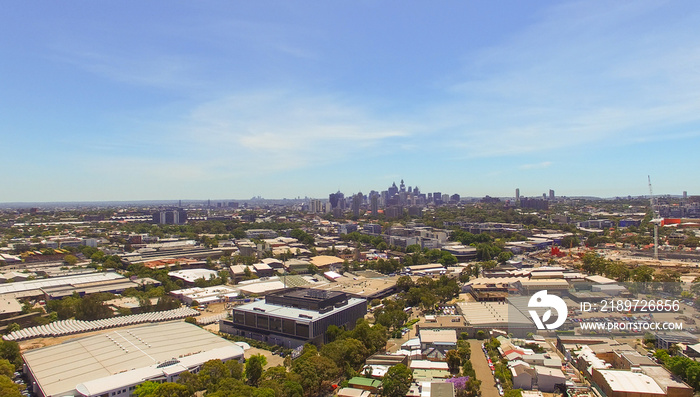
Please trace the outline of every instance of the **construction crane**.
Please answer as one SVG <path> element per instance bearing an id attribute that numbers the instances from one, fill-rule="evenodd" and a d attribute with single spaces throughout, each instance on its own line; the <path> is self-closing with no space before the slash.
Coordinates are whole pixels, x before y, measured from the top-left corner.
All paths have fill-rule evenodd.
<path id="1" fill-rule="evenodd" d="M 652 212 L 652 220 L 650 221 L 654 226 L 654 259 L 658 261 L 658 227 L 662 220 L 661 219 L 654 201 L 652 186 L 649 174 L 648 176 L 648 183 L 650 195 L 650 204 Z"/>

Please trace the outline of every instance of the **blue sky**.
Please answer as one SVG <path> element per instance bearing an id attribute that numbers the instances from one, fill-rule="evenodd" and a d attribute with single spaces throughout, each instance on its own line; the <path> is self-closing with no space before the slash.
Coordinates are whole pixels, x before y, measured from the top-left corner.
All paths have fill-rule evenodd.
<path id="1" fill-rule="evenodd" d="M 558 195 L 594 195 L 603 197 L 648 194 L 647 175 L 651 175 L 655 194 L 699 194 L 700 144 L 700 4 L 692 1 L 576 2 L 448 1 L 437 3 L 388 1 L 278 2 L 157 1 L 98 2 L 90 1 L 5 3 L 0 20 L 0 162 L 3 172 L 0 202 L 236 198 L 324 197 L 339 189 L 347 193 L 383 189 L 402 178 L 424 190 L 475 196 L 512 196 L 517 186 L 525 196 L 537 196 L 553 188 Z"/>

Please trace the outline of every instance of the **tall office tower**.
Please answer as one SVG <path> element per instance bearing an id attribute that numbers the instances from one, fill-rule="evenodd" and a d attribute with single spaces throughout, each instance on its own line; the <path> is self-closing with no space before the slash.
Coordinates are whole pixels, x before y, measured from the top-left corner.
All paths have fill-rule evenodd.
<path id="1" fill-rule="evenodd" d="M 437 205 L 441 205 L 442 203 L 442 193 L 440 192 L 434 192 L 433 195 L 433 200 L 436 206 Z"/>
<path id="2" fill-rule="evenodd" d="M 399 192 L 399 189 L 394 182 L 391 187 L 388 188 L 388 194 L 389 198 L 391 198 Z"/>
<path id="3" fill-rule="evenodd" d="M 404 183 L 404 182 L 403 178 L 400 183 L 400 192 L 404 192 L 406 191 L 406 187 Z"/>
<path id="4" fill-rule="evenodd" d="M 323 203 L 318 199 L 311 199 L 309 202 L 309 213 L 322 213 L 323 211 Z"/>
<path id="5" fill-rule="evenodd" d="M 352 203 L 352 210 L 353 214 L 355 217 L 359 217 L 360 211 L 360 207 L 362 202 L 363 196 L 361 192 L 353 196 Z"/>
<path id="6" fill-rule="evenodd" d="M 554 190 L 550 189 L 549 192 L 549 198 L 550 200 L 554 200 L 555 198 L 555 194 Z"/>
<path id="7" fill-rule="evenodd" d="M 404 191 L 400 191 L 398 195 L 399 199 L 399 203 L 404 206 L 407 202 L 408 198 L 408 193 Z"/>
<path id="8" fill-rule="evenodd" d="M 520 192 L 519 188 L 516 188 L 515 193 L 515 198 L 516 202 L 520 201 Z"/>
<path id="9" fill-rule="evenodd" d="M 332 208 L 336 208 L 340 206 L 342 207 L 341 201 L 344 199 L 344 195 L 339 190 L 338 192 L 330 194 L 329 197 L 329 201 L 331 205 Z"/>
<path id="10" fill-rule="evenodd" d="M 449 194 L 442 194 L 442 198 L 441 199 L 443 203 L 449 203 L 450 199 L 450 198 Z"/>
<path id="11" fill-rule="evenodd" d="M 683 191 L 683 199 L 684 201 L 687 200 L 687 191 Z"/>
<path id="12" fill-rule="evenodd" d="M 433 198 L 432 193 L 428 193 L 427 196 L 427 202 L 432 202 L 433 200 Z"/>
<path id="13" fill-rule="evenodd" d="M 371 196 L 371 211 L 373 216 L 377 216 L 378 215 L 379 203 L 379 195 L 377 194 L 375 194 Z"/>
<path id="14" fill-rule="evenodd" d="M 153 214 L 152 218 L 154 223 L 163 224 L 181 225 L 187 223 L 187 214 L 185 210 L 181 209 L 170 209 L 168 210 L 158 211 Z"/>

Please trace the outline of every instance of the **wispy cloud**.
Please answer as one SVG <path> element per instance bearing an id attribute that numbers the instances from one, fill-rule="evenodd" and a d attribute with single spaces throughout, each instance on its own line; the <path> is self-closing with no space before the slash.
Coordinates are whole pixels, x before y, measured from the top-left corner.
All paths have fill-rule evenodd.
<path id="1" fill-rule="evenodd" d="M 198 105 L 187 117 L 177 139 L 188 143 L 189 147 L 202 153 L 214 151 L 225 151 L 240 164 L 247 162 L 255 163 L 258 170 L 269 171 L 298 169 L 310 166 L 326 166 L 347 160 L 354 156 L 382 152 L 382 146 L 393 139 L 409 136 L 410 130 L 401 127 L 400 123 L 392 123 L 381 119 L 362 107 L 331 96 L 304 95 L 297 92 L 271 91 L 234 95 Z"/>
<path id="2" fill-rule="evenodd" d="M 549 161 L 544 161 L 539 163 L 525 164 L 521 165 L 519 168 L 524 170 L 537 169 L 542 169 L 550 167 L 553 163 Z"/>
<path id="3" fill-rule="evenodd" d="M 697 14 L 691 14 L 675 25 L 653 20 L 659 4 L 648 2 L 605 5 L 580 2 L 555 7 L 542 14 L 541 20 L 505 42 L 472 55 L 466 66 L 464 79 L 447 87 L 455 101 L 432 111 L 441 116 L 440 121 L 450 137 L 449 146 L 459 146 L 467 157 L 491 157 L 538 152 L 600 144 L 621 146 L 649 139 L 682 139 L 682 135 L 670 132 L 686 124 L 700 122 L 700 74 L 697 68 L 700 52 L 694 33 L 700 20 Z M 654 27 L 649 29 L 643 20 L 650 20 Z"/>

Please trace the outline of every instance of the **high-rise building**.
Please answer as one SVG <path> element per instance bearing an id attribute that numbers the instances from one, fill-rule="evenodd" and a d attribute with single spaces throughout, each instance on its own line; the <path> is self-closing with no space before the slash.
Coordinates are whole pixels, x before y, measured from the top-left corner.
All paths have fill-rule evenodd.
<path id="1" fill-rule="evenodd" d="M 352 203 L 352 208 L 353 216 L 358 217 L 359 217 L 360 213 L 360 207 L 362 203 L 363 199 L 363 196 L 361 192 L 353 196 Z"/>
<path id="2" fill-rule="evenodd" d="M 183 209 L 172 209 L 166 210 L 158 211 L 154 213 L 152 219 L 154 223 L 163 224 L 181 225 L 187 223 L 187 212 Z"/>
<path id="3" fill-rule="evenodd" d="M 323 204 L 321 200 L 317 199 L 311 199 L 309 202 L 309 213 L 322 213 L 324 212 L 323 208 Z"/>
<path id="4" fill-rule="evenodd" d="M 411 206 L 408 208 L 408 212 L 409 216 L 414 217 L 421 217 L 422 215 L 422 208 L 421 208 L 417 206 Z"/>
<path id="5" fill-rule="evenodd" d="M 341 194 L 339 190 L 337 193 L 333 193 L 329 195 L 329 201 L 331 205 L 332 208 L 337 208 L 339 203 L 339 201 L 342 195 L 342 192 Z"/>
<path id="6" fill-rule="evenodd" d="M 406 187 L 404 183 L 404 182 L 403 178 L 400 183 L 400 192 L 406 192 Z"/>
<path id="7" fill-rule="evenodd" d="M 385 215 L 387 219 L 394 219 L 403 217 L 403 207 L 399 206 L 390 206 L 385 209 Z"/>
<path id="8" fill-rule="evenodd" d="M 378 216 L 379 204 L 379 195 L 377 194 L 373 194 L 375 195 L 371 195 L 370 202 L 371 200 L 371 211 L 373 216 Z"/>
<path id="9" fill-rule="evenodd" d="M 683 191 L 683 200 L 687 200 L 688 197 L 687 192 L 688 191 Z"/>
<path id="10" fill-rule="evenodd" d="M 442 193 L 440 192 L 434 192 L 433 195 L 433 200 L 435 204 L 435 205 L 439 205 L 443 204 L 442 199 Z"/>
<path id="11" fill-rule="evenodd" d="M 519 188 L 516 188 L 515 191 L 515 198 L 516 202 L 520 201 L 520 192 Z"/>
<path id="12" fill-rule="evenodd" d="M 399 192 L 399 189 L 394 182 L 391 187 L 388 188 L 388 194 L 389 198 L 391 198 Z"/>
<path id="13" fill-rule="evenodd" d="M 522 197 L 520 200 L 521 206 L 524 208 L 529 208 L 541 210 L 546 210 L 549 208 L 549 204 L 546 198 L 542 199 Z"/>
<path id="14" fill-rule="evenodd" d="M 549 192 L 549 198 L 550 200 L 554 200 L 555 198 L 555 194 L 554 190 L 550 189 Z"/>

